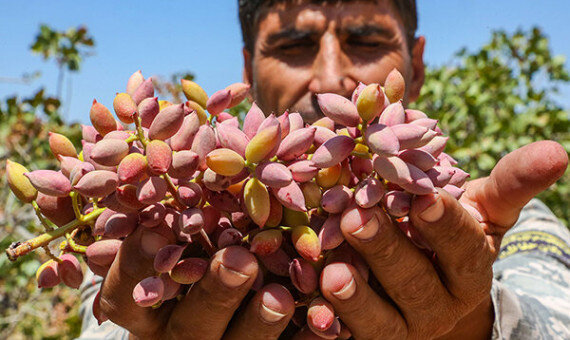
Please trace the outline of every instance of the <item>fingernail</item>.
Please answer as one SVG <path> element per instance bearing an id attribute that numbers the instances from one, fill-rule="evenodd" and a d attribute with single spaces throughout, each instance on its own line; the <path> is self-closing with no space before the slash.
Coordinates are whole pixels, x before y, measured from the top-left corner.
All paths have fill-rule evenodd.
<path id="1" fill-rule="evenodd" d="M 295 308 L 294 305 L 295 304 L 292 294 L 284 287 L 275 283 L 271 283 L 262 288 L 261 295 L 259 309 L 259 316 L 268 323 L 274 323 L 278 322 L 287 316 L 288 311 L 292 314 Z"/>
<path id="2" fill-rule="evenodd" d="M 259 312 L 261 317 L 266 321 L 270 323 L 274 323 L 279 321 L 284 318 L 286 314 L 281 313 L 272 309 L 265 305 L 266 304 L 262 301 Z"/>
<path id="3" fill-rule="evenodd" d="M 223 284 L 230 288 L 236 288 L 240 286 L 246 282 L 249 278 L 249 276 L 234 270 L 227 267 L 220 263 L 218 271 L 218 274 Z"/>
<path id="4" fill-rule="evenodd" d="M 432 203 L 425 208 L 422 212 L 420 212 L 418 216 L 424 221 L 430 223 L 438 221 L 442 217 L 444 213 L 444 204 L 439 194 L 435 194 L 432 199 Z"/>
<path id="5" fill-rule="evenodd" d="M 155 256 L 160 249 L 165 246 L 169 244 L 169 240 L 163 236 L 157 233 L 150 231 L 144 230 L 141 239 L 141 248 L 143 253 L 148 256 L 151 257 Z"/>
<path id="6" fill-rule="evenodd" d="M 354 294 L 356 290 L 356 286 L 354 278 L 354 276 L 347 284 L 338 291 L 336 292 L 332 292 L 333 295 L 340 300 L 346 300 L 352 297 Z"/>
<path id="7" fill-rule="evenodd" d="M 360 240 L 363 241 L 369 240 L 373 238 L 378 233 L 379 227 L 379 222 L 377 217 L 373 216 L 367 223 L 363 225 L 351 234 L 351 235 Z"/>
<path id="8" fill-rule="evenodd" d="M 340 300 L 346 300 L 351 298 L 356 293 L 356 285 L 354 277 L 349 267 L 346 263 L 334 263 L 325 267 L 322 274 L 322 289 L 330 292 L 336 298 Z"/>

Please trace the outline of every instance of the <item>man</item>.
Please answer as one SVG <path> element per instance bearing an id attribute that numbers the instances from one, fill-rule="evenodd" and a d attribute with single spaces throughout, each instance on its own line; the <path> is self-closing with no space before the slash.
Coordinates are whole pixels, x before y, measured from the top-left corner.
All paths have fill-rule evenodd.
<path id="1" fill-rule="evenodd" d="M 321 290 L 356 339 L 455 338 L 481 339 L 525 336 L 551 338 L 568 336 L 568 329 L 556 307 L 531 299 L 525 300 L 493 280 L 492 265 L 497 257 L 503 236 L 516 221 L 523 206 L 562 175 L 567 165 L 567 154 L 557 143 L 544 142 L 533 144 L 509 154 L 497 166 L 490 177 L 469 182 L 462 200 L 469 212 L 445 191 L 414 201 L 410 215 L 415 226 L 437 254 L 437 268 L 384 217 L 378 228 L 361 233 L 343 229 L 346 239 L 366 260 L 382 289 L 373 290 L 351 265 L 333 263 L 324 269 L 321 278 Z M 418 97 L 424 78 L 423 52 L 426 39 L 415 36 L 416 20 L 415 0 L 344 1 L 276 0 L 240 0 L 240 16 L 244 38 L 244 78 L 252 87 L 253 96 L 264 112 L 283 112 L 286 108 L 300 112 L 308 123 L 322 116 L 315 99 L 317 93 L 331 92 L 349 96 L 359 82 L 383 82 L 390 70 L 398 68 L 407 82 L 406 102 Z M 152 257 L 167 240 L 151 231 L 140 229 L 127 238 L 102 287 L 101 309 L 112 321 L 128 330 L 133 337 L 147 338 L 236 339 L 276 339 L 286 327 L 294 312 L 293 298 L 278 285 L 265 286 L 233 320 L 233 315 L 255 280 L 258 268 L 255 258 L 243 248 L 228 248 L 217 253 L 205 277 L 179 302 L 166 304 L 158 309 L 140 308 L 133 303 L 131 292 L 135 284 L 152 273 Z M 554 217 L 552 235 L 567 245 L 570 239 L 565 229 L 557 229 Z M 561 286 L 570 279 L 563 261 L 551 268 L 561 268 Z M 552 258 L 537 257 L 535 261 L 540 268 L 549 268 Z M 113 337 L 126 336 L 126 330 L 116 330 L 106 334 Z"/>

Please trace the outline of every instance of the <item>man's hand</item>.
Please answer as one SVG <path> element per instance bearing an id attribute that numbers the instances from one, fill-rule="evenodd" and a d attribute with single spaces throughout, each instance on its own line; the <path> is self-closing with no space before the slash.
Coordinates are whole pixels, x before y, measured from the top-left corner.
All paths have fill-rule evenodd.
<path id="1" fill-rule="evenodd" d="M 324 295 L 334 306 L 336 312 L 352 332 L 356 339 L 423 339 L 439 337 L 489 338 L 493 322 L 493 312 L 489 294 L 492 282 L 492 265 L 497 256 L 503 235 L 515 223 L 522 208 L 528 201 L 560 178 L 567 167 L 568 155 L 558 143 L 544 141 L 534 143 L 510 153 L 499 162 L 489 177 L 469 182 L 460 203 L 442 189 L 435 195 L 424 196 L 414 201 L 410 214 L 411 222 L 437 255 L 432 261 L 408 240 L 384 213 L 379 218 L 380 222 L 375 229 L 366 231 L 342 230 L 346 239 L 364 258 L 385 292 L 376 293 L 351 265 L 335 263 L 326 266 L 321 277 L 321 288 Z M 359 235 L 366 235 L 366 239 L 359 239 Z"/>
<path id="2" fill-rule="evenodd" d="M 153 264 L 153 257 L 161 247 L 174 241 L 149 228 L 138 228 L 136 232 L 125 239 L 117 256 L 101 288 L 101 311 L 112 321 L 130 331 L 132 337 L 144 339 L 232 339 L 277 339 L 288 323 L 294 312 L 294 301 L 290 293 L 282 286 L 275 284 L 267 285 L 256 294 L 245 309 L 230 323 L 234 313 L 252 286 L 258 271 L 258 266 L 254 256 L 245 248 L 234 246 L 223 249 L 215 254 L 203 279 L 196 283 L 180 301 L 170 300 L 157 309 L 139 307 L 135 304 L 132 294 L 133 289 L 138 282 L 146 277 L 154 275 Z"/>

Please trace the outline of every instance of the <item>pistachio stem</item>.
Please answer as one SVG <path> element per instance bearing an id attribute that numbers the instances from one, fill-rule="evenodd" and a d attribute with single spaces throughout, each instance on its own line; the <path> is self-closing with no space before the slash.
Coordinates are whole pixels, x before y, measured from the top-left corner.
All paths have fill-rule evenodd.
<path id="1" fill-rule="evenodd" d="M 132 116 L 136 128 L 138 139 L 146 150 L 147 142 L 148 142 L 144 135 L 144 130 L 143 132 L 142 127 L 140 119 L 138 112 L 135 111 Z"/>
<path id="2" fill-rule="evenodd" d="M 52 222 L 45 218 L 41 212 L 41 211 L 36 201 L 34 199 L 32 202 L 35 212 L 41 223 L 44 227 L 46 231 L 51 231 L 55 229 L 55 227 Z"/>
<path id="3" fill-rule="evenodd" d="M 167 184 L 168 190 L 171 194 L 174 200 L 174 201 L 178 207 L 182 209 L 186 209 L 186 205 L 180 201 L 179 197 L 177 194 L 177 189 L 173 182 L 171 178 L 168 174 L 164 174 L 160 176 L 165 180 Z"/>
<path id="4" fill-rule="evenodd" d="M 69 246 L 73 252 L 78 253 L 85 253 L 87 248 L 86 246 L 78 245 L 73 238 L 70 233 L 66 233 L 65 235 L 67 242 L 66 242 L 68 247 Z"/>
<path id="5" fill-rule="evenodd" d="M 132 135 L 128 137 L 125 141 L 126 143 L 130 143 L 140 139 L 139 138 L 138 133 L 134 133 L 136 134 L 130 134 Z"/>
<path id="6" fill-rule="evenodd" d="M 6 251 L 6 253 L 10 261 L 14 261 L 19 257 L 27 254 L 35 249 L 48 245 L 50 242 L 71 232 L 78 227 L 96 219 L 107 208 L 99 208 L 84 216 L 80 219 L 76 219 L 57 229 L 49 231 L 29 240 L 12 244 Z"/>
<path id="7" fill-rule="evenodd" d="M 72 201 L 73 208 L 75 215 L 76 219 L 81 219 L 82 217 L 82 216 L 79 205 L 78 197 L 78 193 L 74 191 L 73 190 L 70 194 Z"/>
<path id="8" fill-rule="evenodd" d="M 245 161 L 245 165 L 248 169 L 251 174 L 255 173 L 255 170 L 257 166 L 255 163 L 251 163 L 250 161 L 246 160 Z"/>

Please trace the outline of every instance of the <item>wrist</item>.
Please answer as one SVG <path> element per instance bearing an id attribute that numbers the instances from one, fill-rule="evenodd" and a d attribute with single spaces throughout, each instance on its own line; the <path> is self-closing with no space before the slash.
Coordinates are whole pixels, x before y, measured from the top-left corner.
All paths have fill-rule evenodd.
<path id="1" fill-rule="evenodd" d="M 492 332 L 494 321 L 494 311 L 492 301 L 490 296 L 488 296 L 472 311 L 459 320 L 453 329 L 448 333 L 438 338 L 439 340 L 452 339 L 491 339 Z"/>

